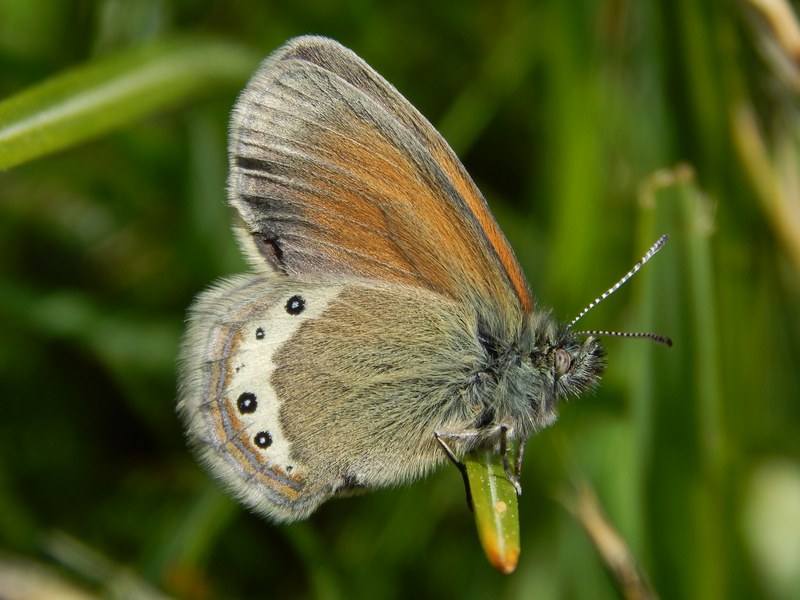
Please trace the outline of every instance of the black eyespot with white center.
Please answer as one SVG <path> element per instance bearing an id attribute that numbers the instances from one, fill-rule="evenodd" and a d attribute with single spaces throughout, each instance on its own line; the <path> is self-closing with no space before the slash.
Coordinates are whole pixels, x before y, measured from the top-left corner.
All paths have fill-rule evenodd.
<path id="1" fill-rule="evenodd" d="M 265 335 L 265 331 L 264 331 L 263 327 L 259 327 L 256 329 L 255 336 L 257 340 L 259 340 L 264 339 Z"/>
<path id="2" fill-rule="evenodd" d="M 256 411 L 258 403 L 255 395 L 251 392 L 244 392 L 237 398 L 237 406 L 240 413 L 245 414 L 251 414 Z"/>
<path id="3" fill-rule="evenodd" d="M 285 306 L 286 312 L 291 315 L 298 315 L 304 310 L 305 306 L 305 302 L 304 298 L 299 295 L 293 295 L 287 302 Z"/>
<path id="4" fill-rule="evenodd" d="M 272 437 L 269 432 L 263 431 L 258 433 L 254 437 L 254 442 L 256 446 L 262 449 L 267 449 L 272 443 Z"/>

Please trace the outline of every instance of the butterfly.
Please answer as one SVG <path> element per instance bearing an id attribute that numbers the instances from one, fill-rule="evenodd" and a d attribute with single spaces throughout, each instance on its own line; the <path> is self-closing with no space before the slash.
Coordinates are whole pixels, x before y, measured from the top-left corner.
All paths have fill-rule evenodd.
<path id="1" fill-rule="evenodd" d="M 191 308 L 181 353 L 178 408 L 191 442 L 212 473 L 243 503 L 279 523 L 303 519 L 333 496 L 409 482 L 479 447 L 505 448 L 507 441 L 523 440 L 555 421 L 560 400 L 595 387 L 604 368 L 604 352 L 595 332 L 577 333 L 536 304 L 521 268 L 479 190 L 440 134 L 401 94 L 353 52 L 327 37 L 305 36 L 291 40 L 264 60 L 236 103 L 230 126 L 228 194 L 239 219 L 233 228 L 254 272 L 223 279 L 201 294 Z"/>

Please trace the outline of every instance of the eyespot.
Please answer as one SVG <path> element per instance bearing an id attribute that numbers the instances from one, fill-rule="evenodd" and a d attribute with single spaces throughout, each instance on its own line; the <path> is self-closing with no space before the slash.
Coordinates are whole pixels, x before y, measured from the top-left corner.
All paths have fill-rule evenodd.
<path id="1" fill-rule="evenodd" d="M 298 295 L 290 297 L 285 306 L 286 312 L 291 315 L 298 315 L 304 310 L 305 306 L 305 302 L 304 298 Z"/>
<path id="2" fill-rule="evenodd" d="M 569 371 L 572 361 L 570 354 L 562 348 L 555 349 L 554 358 L 554 365 L 556 376 L 560 377 Z"/>
<path id="3" fill-rule="evenodd" d="M 255 395 L 251 392 L 244 392 L 237 398 L 237 406 L 240 413 L 245 414 L 250 414 L 255 412 L 257 408 L 257 400 Z"/>
<path id="4" fill-rule="evenodd" d="M 263 431 L 255 434 L 254 441 L 255 445 L 262 449 L 268 448 L 272 443 L 272 437 L 269 432 Z"/>

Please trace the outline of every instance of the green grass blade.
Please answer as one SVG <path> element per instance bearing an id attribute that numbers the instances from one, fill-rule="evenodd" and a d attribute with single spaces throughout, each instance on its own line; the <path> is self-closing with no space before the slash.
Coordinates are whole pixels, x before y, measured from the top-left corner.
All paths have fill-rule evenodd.
<path id="1" fill-rule="evenodd" d="M 255 60 L 238 46 L 212 41 L 170 41 L 132 50 L 87 64 L 57 75 L 0 103 L 0 169 L 6 169 L 91 139 L 131 122 L 145 115 L 222 85 L 240 85 L 255 67 Z"/>

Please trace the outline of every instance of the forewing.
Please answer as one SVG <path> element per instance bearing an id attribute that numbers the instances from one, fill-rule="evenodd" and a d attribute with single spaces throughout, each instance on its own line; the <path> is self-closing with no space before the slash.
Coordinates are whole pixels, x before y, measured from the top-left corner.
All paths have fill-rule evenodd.
<path id="1" fill-rule="evenodd" d="M 530 312 L 532 303 L 526 281 L 509 245 L 489 211 L 482 196 L 448 145 L 428 122 L 397 91 L 355 54 L 327 38 L 303 37 L 291 41 L 265 60 L 240 98 L 233 114 L 230 147 L 230 199 L 241 215 L 249 254 L 273 269 L 291 275 L 323 274 L 327 277 L 360 277 L 419 286 L 502 313 Z"/>

